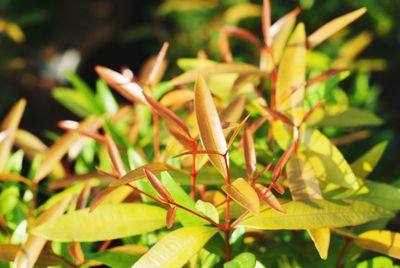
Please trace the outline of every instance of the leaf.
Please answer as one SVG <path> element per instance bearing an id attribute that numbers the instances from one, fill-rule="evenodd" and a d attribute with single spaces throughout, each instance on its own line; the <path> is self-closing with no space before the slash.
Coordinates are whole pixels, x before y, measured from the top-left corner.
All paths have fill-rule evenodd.
<path id="1" fill-rule="evenodd" d="M 247 64 L 241 63 L 219 63 L 214 65 L 188 71 L 180 75 L 169 81 L 169 84 L 172 86 L 190 83 L 195 81 L 199 75 L 206 77 L 218 74 L 236 73 L 239 74 L 258 74 L 260 73 L 259 69 L 255 66 Z"/>
<path id="2" fill-rule="evenodd" d="M 274 23 L 272 25 L 270 29 L 270 34 L 272 38 L 273 52 L 275 63 L 279 63 L 284 50 L 286 45 L 287 40 L 295 24 L 296 18 L 299 13 L 301 9 L 297 8 L 282 17 Z M 272 70 L 273 65 L 271 63 L 268 71 Z M 268 62 L 272 62 L 272 58 L 270 57 Z"/>
<path id="3" fill-rule="evenodd" d="M 144 95 L 147 101 L 155 112 L 156 112 L 166 120 L 168 121 L 181 131 L 189 140 L 191 138 L 189 130 L 186 125 L 177 115 L 167 108 L 162 105 L 150 96 L 144 93 Z"/>
<path id="4" fill-rule="evenodd" d="M 21 99 L 14 105 L 6 116 L 1 124 L 0 131 L 7 131 L 7 135 L 0 141 L 0 171 L 3 171 L 11 152 L 15 137 L 15 134 L 17 130 L 23 114 L 26 104 L 26 99 Z"/>
<path id="5" fill-rule="evenodd" d="M 120 154 L 117 146 L 112 138 L 107 134 L 103 137 L 105 137 L 105 143 L 107 150 L 108 155 L 111 161 L 113 169 L 118 176 L 119 177 L 120 177 L 126 174 L 126 171 Z"/>
<path id="6" fill-rule="evenodd" d="M 161 172 L 168 171 L 179 171 L 179 169 L 171 165 L 164 163 L 151 163 L 144 165 L 128 172 L 122 177 L 118 180 L 112 183 L 110 186 L 119 186 L 130 183 L 132 182 L 146 177 L 146 174 L 144 173 L 144 169 L 146 169 L 156 174 Z"/>
<path id="7" fill-rule="evenodd" d="M 96 83 L 96 100 L 103 112 L 110 116 L 115 114 L 118 110 L 118 104 L 115 99 L 107 85 L 106 85 L 104 81 L 99 79 Z"/>
<path id="8" fill-rule="evenodd" d="M 226 10 L 223 15 L 223 19 L 227 24 L 234 25 L 238 24 L 241 20 L 254 17 L 257 17 L 261 16 L 261 8 L 260 6 L 256 4 L 248 3 L 242 2 L 244 3 L 239 3 L 232 6 L 227 9 Z"/>
<path id="9" fill-rule="evenodd" d="M 127 244 L 125 245 L 117 246 L 109 249 L 108 251 L 111 252 L 117 252 L 124 253 L 132 255 L 142 255 L 148 251 L 148 247 L 143 245 L 138 244 L 138 245 L 131 244 Z"/>
<path id="10" fill-rule="evenodd" d="M 81 135 L 74 131 L 69 131 L 56 141 L 46 152 L 43 156 L 39 169 L 38 169 L 34 178 L 34 182 L 38 182 L 46 176 L 52 171 L 54 167 L 62 158 L 75 143 L 78 142 L 81 137 Z M 100 119 L 93 117 L 89 117 L 81 122 L 78 128 L 79 129 L 87 131 L 92 131 L 96 130 L 101 126 L 102 122 Z"/>
<path id="11" fill-rule="evenodd" d="M 109 240 L 142 234 L 162 228 L 165 224 L 166 210 L 155 206 L 131 203 L 124 203 L 122 204 L 105 204 L 99 207 L 90 214 L 88 209 L 83 209 L 66 214 L 51 222 L 43 224 L 33 229 L 33 234 L 55 241 L 68 242 L 85 242 Z"/>
<path id="12" fill-rule="evenodd" d="M 136 83 L 131 81 L 130 79 L 123 75 L 106 67 L 101 66 L 97 65 L 95 68 L 96 73 L 111 87 L 115 89 L 123 96 L 127 99 L 133 102 L 142 104 L 147 105 L 147 102 L 143 95 L 143 91 L 141 87 Z"/>
<path id="13" fill-rule="evenodd" d="M 165 188 L 154 174 L 150 171 L 145 168 L 144 167 L 144 172 L 149 181 L 153 187 L 157 192 L 161 198 L 164 202 L 169 202 L 173 201 L 173 199 L 170 194 Z"/>
<path id="14" fill-rule="evenodd" d="M 45 238 L 37 236 L 31 232 L 26 240 L 20 248 L 17 253 L 14 260 L 14 267 L 32 268 L 36 262 L 46 243 L 47 242 Z M 43 212 L 37 220 L 33 223 L 33 227 L 52 221 L 57 218 L 65 212 L 68 206 L 71 201 L 71 196 L 68 196 L 63 199 L 48 209 Z"/>
<path id="15" fill-rule="evenodd" d="M 337 32 L 345 27 L 364 14 L 368 10 L 365 8 L 361 8 L 359 9 L 341 16 L 336 18 L 325 24 L 318 29 L 313 33 L 309 35 L 307 40 L 309 49 L 311 49 L 315 47 Z"/>
<path id="16" fill-rule="evenodd" d="M 194 98 L 195 111 L 201 140 L 205 150 L 216 151 L 222 154 L 227 153 L 227 144 L 222 130 L 221 123 L 210 92 L 204 79 L 200 76 L 196 79 L 195 90 L 195 100 Z M 225 163 L 222 156 L 209 154 L 209 159 L 216 169 L 226 178 L 227 174 Z"/>
<path id="17" fill-rule="evenodd" d="M 382 124 L 382 120 L 378 117 L 372 113 L 368 111 L 342 105 L 330 105 L 316 110 L 315 110 L 312 116 L 311 115 L 308 121 L 307 121 L 309 125 L 313 125 L 323 127 L 329 126 L 330 127 L 340 127 L 344 128 L 349 127 L 374 126 Z"/>
<path id="18" fill-rule="evenodd" d="M 298 153 L 296 155 L 292 155 L 287 163 L 286 168 L 288 186 L 292 196 L 293 200 L 323 199 L 321 189 L 313 168 L 311 164 L 308 160 L 304 154 Z"/>
<path id="19" fill-rule="evenodd" d="M 12 181 L 13 182 L 21 182 L 29 186 L 31 185 L 31 181 L 24 177 L 20 175 L 13 173 L 0 173 L 0 182 Z"/>
<path id="20" fill-rule="evenodd" d="M 201 212 L 201 213 L 214 221 L 214 222 L 219 223 L 219 214 L 217 208 L 212 204 L 208 202 L 205 202 L 201 200 L 198 200 L 196 203 L 196 209 Z"/>
<path id="21" fill-rule="evenodd" d="M 256 154 L 254 144 L 253 135 L 249 129 L 245 127 L 244 129 L 243 136 L 243 147 L 245 159 L 247 175 L 249 179 L 253 178 L 254 173 L 256 170 Z"/>
<path id="22" fill-rule="evenodd" d="M 306 54 L 305 33 L 304 24 L 300 23 L 297 26 L 289 41 L 286 49 L 283 55 L 278 72 L 276 88 L 276 103 L 280 103 L 279 99 L 283 97 L 290 88 L 297 85 L 301 85 L 305 83 L 306 65 Z M 302 121 L 304 110 L 304 86 L 303 86 L 294 92 L 288 100 L 284 101 L 278 106 L 276 108 L 280 111 L 290 115 L 295 125 L 297 125 Z"/>
<path id="23" fill-rule="evenodd" d="M 352 196 L 352 199 L 362 200 L 373 204 L 380 207 L 390 210 L 396 211 L 400 210 L 400 188 L 395 187 L 391 185 L 385 183 L 368 180 L 363 180 L 365 184 L 369 191 L 365 194 L 361 195 Z"/>
<path id="24" fill-rule="evenodd" d="M 256 191 L 251 187 L 249 183 L 242 178 L 237 178 L 233 183 L 229 185 L 227 184 L 222 186 L 223 191 L 227 193 L 230 197 L 240 205 L 253 213 L 258 214 L 260 210 L 259 199 Z"/>
<path id="25" fill-rule="evenodd" d="M 161 174 L 161 182 L 170 193 L 175 202 L 178 204 L 195 211 L 197 210 L 194 202 L 181 186 L 166 172 Z M 178 209 L 176 215 L 179 220 L 184 227 L 189 226 L 204 225 L 208 223 L 208 222 L 194 215 L 193 214 L 182 209 Z"/>
<path id="26" fill-rule="evenodd" d="M 302 200 L 317 199 L 319 200 L 323 199 L 321 189 L 319 183 L 312 166 L 305 156 L 301 154 L 296 154 L 291 157 L 288 162 L 286 167 L 287 175 L 287 179 L 292 196 L 293 200 Z M 307 230 L 313 241 L 318 251 L 321 258 L 326 259 L 327 258 L 330 241 L 330 232 L 329 228 L 321 228 L 319 229 L 311 229 Z"/>
<path id="27" fill-rule="evenodd" d="M 132 268 L 154 268 L 158 267 L 171 268 L 178 268 L 183 266 L 192 256 L 198 252 L 217 231 L 217 229 L 208 227 L 184 227 L 170 233 L 165 236 L 132 266 Z"/>
<path id="28" fill-rule="evenodd" d="M 194 99 L 194 93 L 192 90 L 186 89 L 176 89 L 178 90 L 174 90 L 167 93 L 161 98 L 160 103 L 162 105 L 167 107 L 170 106 L 177 106 L 179 107 L 188 102 Z"/>
<path id="29" fill-rule="evenodd" d="M 81 92 L 66 88 L 57 88 L 52 91 L 52 96 L 60 103 L 66 108 L 76 115 L 82 118 L 89 116 L 93 114 L 97 114 L 96 110 L 91 109 L 91 103 Z"/>
<path id="30" fill-rule="evenodd" d="M 369 250 L 383 254 L 387 255 L 393 258 L 400 259 L 400 233 L 388 231 L 389 230 L 371 230 L 373 231 L 368 231 L 361 234 L 356 238 L 354 240 L 357 246 Z"/>
<path id="31" fill-rule="evenodd" d="M 168 229 L 171 229 L 174 223 L 175 223 L 175 219 L 177 207 L 176 206 L 172 206 L 168 208 L 166 221 L 166 225 Z"/>
<path id="32" fill-rule="evenodd" d="M 280 214 L 271 209 L 265 209 L 260 214 L 250 216 L 237 225 L 240 226 L 257 229 L 270 230 L 286 229 L 290 230 L 305 229 L 334 228 L 358 225 L 381 218 L 387 217 L 391 217 L 393 214 L 386 210 L 375 206 L 366 202 L 351 200 L 330 201 L 324 200 L 305 200 L 301 201 L 292 201 L 282 204 L 286 214 Z"/>
<path id="33" fill-rule="evenodd" d="M 254 254 L 248 252 L 244 252 L 235 257 L 234 259 L 224 264 L 224 268 L 254 268 L 256 265 L 256 258 Z"/>
<path id="34" fill-rule="evenodd" d="M 255 189 L 260 199 L 261 200 L 265 202 L 268 206 L 280 213 L 284 214 L 285 212 L 283 209 L 283 208 L 279 201 L 272 192 L 271 190 L 270 190 L 266 187 L 260 184 L 255 184 L 256 188 Z"/>
<path id="35" fill-rule="evenodd" d="M 331 142 L 327 137 L 317 130 L 307 130 L 302 136 L 302 143 L 307 149 L 304 153 L 306 154 L 314 169 L 316 175 L 319 179 L 334 183 L 343 187 L 356 190 L 360 188 L 361 184 L 354 174 L 350 166 L 341 153 Z"/>
<path id="36" fill-rule="evenodd" d="M 87 260 L 90 260 L 98 262 L 102 264 L 106 265 L 106 267 L 115 267 L 113 268 L 122 267 L 131 267 L 134 263 L 136 261 L 140 258 L 139 257 L 129 254 L 121 252 L 103 251 L 105 252 L 90 253 L 85 255 Z"/>
<path id="37" fill-rule="evenodd" d="M 363 178 L 366 178 L 373 170 L 381 158 L 387 146 L 388 142 L 384 141 L 376 145 L 369 150 L 363 155 L 354 162 L 351 165 L 351 167 L 356 176 Z"/>

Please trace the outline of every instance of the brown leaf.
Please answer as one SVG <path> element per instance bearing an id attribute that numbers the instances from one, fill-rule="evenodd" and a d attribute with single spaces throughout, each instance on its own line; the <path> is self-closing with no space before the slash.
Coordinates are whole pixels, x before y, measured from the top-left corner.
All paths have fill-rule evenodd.
<path id="1" fill-rule="evenodd" d="M 120 155 L 117 147 L 115 143 L 112 138 L 108 135 L 106 133 L 105 137 L 106 145 L 108 153 L 109 156 L 113 165 L 113 166 L 117 172 L 117 175 L 120 177 L 124 176 L 126 173 L 126 172 L 122 159 Z"/>
<path id="2" fill-rule="evenodd" d="M 199 76 L 196 81 L 195 86 L 195 98 L 194 100 L 195 112 L 201 140 L 205 150 L 216 151 L 222 154 L 227 153 L 227 146 L 219 117 L 210 92 L 203 77 Z M 224 158 L 219 155 L 209 154 L 209 159 L 216 169 L 226 178 L 227 174 Z"/>
<path id="3" fill-rule="evenodd" d="M 188 139 L 186 136 L 181 134 L 181 132 L 180 132 L 173 127 L 172 127 L 167 124 L 165 126 L 170 134 L 184 147 L 189 150 L 192 150 L 193 148 L 193 144 L 192 140 Z"/>
<path id="4" fill-rule="evenodd" d="M 21 99 L 15 104 L 6 116 L 3 121 L 0 127 L 0 130 L 3 134 L 2 140 L 0 142 L 0 171 L 3 171 L 8 160 L 10 155 L 13 144 L 14 144 L 15 134 L 17 130 L 25 108 L 26 104 L 26 99 Z M 6 131 L 5 134 L 3 131 Z"/>
<path id="5" fill-rule="evenodd" d="M 169 42 L 164 42 L 162 47 L 157 56 L 153 64 L 150 72 L 147 79 L 146 79 L 145 83 L 152 85 L 154 85 L 161 81 L 163 75 L 166 69 L 167 65 L 165 58 L 169 46 Z"/>
<path id="6" fill-rule="evenodd" d="M 192 90 L 188 89 L 178 89 L 169 92 L 164 95 L 160 100 L 160 104 L 166 107 L 172 106 L 176 107 L 180 107 L 184 104 L 194 99 L 194 93 Z"/>
<path id="7" fill-rule="evenodd" d="M 243 28 L 235 27 L 237 26 L 225 25 L 227 26 L 222 26 L 222 28 L 225 32 L 231 36 L 237 37 L 237 38 L 248 41 L 259 47 L 261 46 L 261 43 L 257 36 L 252 33 L 249 31 Z"/>
<path id="8" fill-rule="evenodd" d="M 81 209 L 86 208 L 86 207 L 88 203 L 89 197 L 90 197 L 91 185 L 90 181 L 87 181 L 84 186 L 84 187 L 79 195 L 77 199 L 76 209 L 78 210 Z"/>
<path id="9" fill-rule="evenodd" d="M 268 206 L 280 213 L 282 214 L 286 213 L 285 212 L 282 206 L 279 201 L 271 191 L 266 187 L 260 184 L 256 184 L 255 187 L 255 189 L 260 199 L 265 202 Z"/>

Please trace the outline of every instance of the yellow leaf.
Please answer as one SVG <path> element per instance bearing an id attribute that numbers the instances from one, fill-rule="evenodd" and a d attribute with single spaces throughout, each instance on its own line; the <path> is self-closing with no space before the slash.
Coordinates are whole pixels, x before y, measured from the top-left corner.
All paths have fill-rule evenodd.
<path id="1" fill-rule="evenodd" d="M 242 178 L 238 178 L 230 185 L 223 185 L 222 187 L 223 191 L 227 193 L 230 197 L 240 205 L 253 213 L 258 214 L 260 210 L 259 199 L 256 191 L 251 187 L 249 183 Z"/>
<path id="2" fill-rule="evenodd" d="M 307 230 L 315 245 L 318 251 L 321 258 L 325 260 L 326 259 L 327 259 L 330 242 L 331 233 L 329 228 L 321 228 L 317 229 L 311 229 Z"/>
<path id="3" fill-rule="evenodd" d="M 281 61 L 278 73 L 276 89 L 276 103 L 280 103 L 276 108 L 280 111 L 290 115 L 294 124 L 298 125 L 303 118 L 304 108 L 304 88 L 306 69 L 306 55 L 305 32 L 304 24 L 300 23 L 297 26 L 289 41 Z M 286 100 L 281 102 L 280 100 L 292 87 L 302 85 L 301 87 Z"/>
<path id="4" fill-rule="evenodd" d="M 6 135 L 0 142 L 0 171 L 3 170 L 9 157 L 14 142 L 15 136 L 15 132 L 16 132 L 26 106 L 26 99 L 21 99 L 14 105 L 3 121 L 0 127 L 0 131 L 7 131 Z"/>
<path id="5" fill-rule="evenodd" d="M 371 230 L 373 231 L 368 231 L 361 234 L 354 240 L 357 245 L 362 248 L 384 254 L 397 259 L 400 259 L 400 233 L 393 232 L 386 230 Z"/>
<path id="6" fill-rule="evenodd" d="M 181 228 L 170 233 L 165 236 L 132 266 L 132 268 L 156 268 L 160 267 L 167 268 L 179 268 L 186 264 L 192 256 L 198 252 L 217 231 L 215 228 L 196 226 L 198 227 L 187 227 Z"/>
<path id="7" fill-rule="evenodd" d="M 371 173 L 381 158 L 387 146 L 388 142 L 385 141 L 378 144 L 373 147 L 367 152 L 350 165 L 353 171 L 358 177 L 365 178 Z"/>
<path id="8" fill-rule="evenodd" d="M 341 16 L 336 18 L 325 24 L 310 35 L 308 37 L 308 45 L 310 49 L 315 47 L 324 41 L 335 33 L 342 29 L 364 14 L 368 10 L 365 8 L 361 8 L 359 9 Z"/>
<path id="9" fill-rule="evenodd" d="M 249 3 L 240 3 L 238 4 L 233 6 L 227 9 L 223 15 L 223 18 L 226 23 L 235 25 L 243 19 L 254 17 L 260 17 L 261 15 L 261 9 L 260 5 Z"/>
<path id="10" fill-rule="evenodd" d="M 195 112 L 201 140 L 205 150 L 212 151 L 216 151 L 222 154 L 227 153 L 227 146 L 219 117 L 210 92 L 203 77 L 199 76 L 196 81 L 195 88 L 195 98 L 194 100 Z M 221 155 L 209 154 L 209 159 L 216 169 L 226 178 L 227 174 L 224 158 Z"/>

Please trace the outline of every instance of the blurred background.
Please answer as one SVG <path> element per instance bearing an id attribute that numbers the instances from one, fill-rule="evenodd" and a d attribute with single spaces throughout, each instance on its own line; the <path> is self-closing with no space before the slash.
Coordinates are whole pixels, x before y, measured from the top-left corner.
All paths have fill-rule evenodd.
<path id="1" fill-rule="evenodd" d="M 56 1 L 0 0 L 0 119 L 14 102 L 22 97 L 28 99 L 28 106 L 21 126 L 43 137 L 46 130 L 56 130 L 56 121 L 76 117 L 52 98 L 51 92 L 55 87 L 68 86 L 65 71 L 75 72 L 91 85 L 97 80 L 93 66 L 100 64 L 115 69 L 126 66 L 137 72 L 144 61 L 159 50 L 164 40 L 171 43 L 168 53 L 169 65 L 166 79 L 180 73 L 175 61 L 180 57 L 194 57 L 201 48 L 212 59 L 221 60 L 218 50 L 218 29 L 224 25 L 233 25 L 245 28 L 261 37 L 260 0 L 154 0 L 150 1 L 126 0 L 94 0 L 88 1 L 60 0 Z M 383 162 L 376 171 L 376 176 L 393 180 L 400 178 L 400 169 L 396 169 L 399 160 L 400 116 L 400 0 L 299 0 L 282 1 L 272 0 L 272 15 L 274 20 L 298 6 L 302 9 L 298 19 L 305 22 L 307 32 L 311 33 L 324 23 L 338 16 L 364 6 L 368 8 L 368 13 L 351 25 L 346 31 L 342 31 L 316 50 L 308 65 L 317 69 L 337 58 L 342 59 L 353 71 L 350 77 L 341 83 L 336 97 L 340 99 L 344 91 L 349 97 L 342 101 L 374 111 L 385 120 L 385 124 L 374 130 L 368 139 L 357 142 L 355 146 L 345 147 L 346 155 L 352 160 L 381 140 L 390 140 L 390 145 Z M 235 60 L 257 64 L 258 52 L 243 42 L 231 39 Z"/>

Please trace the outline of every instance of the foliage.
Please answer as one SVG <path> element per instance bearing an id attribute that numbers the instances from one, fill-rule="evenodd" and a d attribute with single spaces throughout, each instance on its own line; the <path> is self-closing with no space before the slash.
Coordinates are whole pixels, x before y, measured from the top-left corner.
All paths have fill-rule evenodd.
<path id="1" fill-rule="evenodd" d="M 27 101 L 20 100 L 2 121 L 0 136 L 0 243 L 0 261 L 13 262 L 15 267 L 52 266 L 57 265 L 69 267 L 105 265 L 113 267 L 181 267 L 187 264 L 191 267 L 308 267 L 315 265 L 330 267 L 345 265 L 361 267 L 384 263 L 395 267 L 391 259 L 381 258 L 365 260 L 364 249 L 400 259 L 399 233 L 384 229 L 399 207 L 398 188 L 367 178 L 379 161 L 386 147 L 385 141 L 376 145 L 351 164 L 337 146 L 362 139 L 365 131 L 383 122 L 371 111 L 375 108 L 361 93 L 353 94 L 351 101 L 339 83 L 347 77 L 361 43 L 365 42 L 365 37 L 358 39 L 333 61 L 315 50 L 318 45 L 365 13 L 366 9 L 362 8 L 336 18 L 307 36 L 304 23 L 295 23 L 300 9 L 295 9 L 271 25 L 271 7 L 268 0 L 261 7 L 262 40 L 246 29 L 224 27 L 220 33 L 218 46 L 222 62 L 212 60 L 202 51 L 197 58 L 180 58 L 177 64 L 184 72 L 168 81 L 163 81 L 169 44 L 165 42 L 158 55 L 147 61 L 137 77 L 127 67 L 118 72 L 102 66 L 95 68 L 100 78 L 94 90 L 73 73 L 68 75 L 73 88 L 57 88 L 53 92 L 55 98 L 83 120 L 79 122 L 66 120 L 58 124 L 66 132 L 55 139 L 49 148 L 29 132 L 18 127 Z M 228 35 L 247 41 L 259 53 L 258 66 L 233 57 Z M 132 104 L 118 104 L 108 86 L 127 99 Z M 208 6 L 212 1 L 195 1 Z M 329 131 L 335 133 L 335 138 L 330 140 Z"/>

